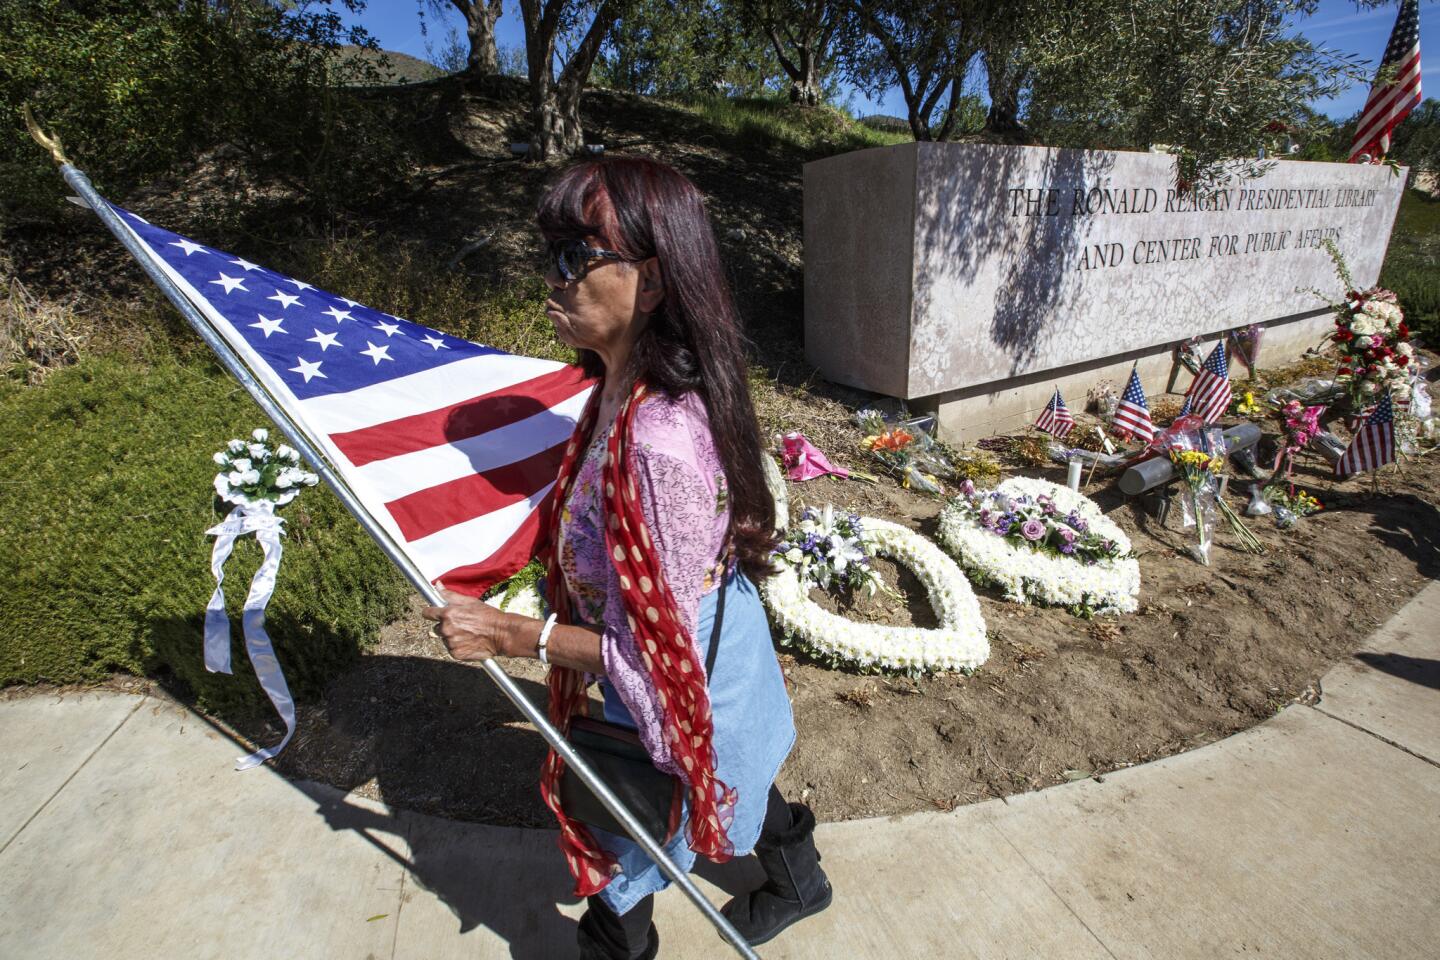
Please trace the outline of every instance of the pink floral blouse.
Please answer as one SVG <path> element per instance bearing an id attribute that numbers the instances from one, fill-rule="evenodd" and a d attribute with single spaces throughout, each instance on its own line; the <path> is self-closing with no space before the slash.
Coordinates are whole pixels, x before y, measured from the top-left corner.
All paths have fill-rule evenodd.
<path id="1" fill-rule="evenodd" d="M 721 560 L 729 519 L 728 491 L 721 462 L 712 437 L 703 400 L 694 391 L 675 400 L 658 393 L 646 398 L 634 415 L 630 457 L 642 507 L 673 597 L 692 638 L 698 625 L 700 599 L 718 583 L 724 567 Z M 607 430 L 599 430 L 577 471 L 569 499 L 564 504 L 558 544 L 560 563 L 577 621 L 604 626 L 601 645 L 607 678 L 635 721 L 642 740 L 659 767 L 677 773 L 661 734 L 661 713 L 655 691 L 626 620 L 619 580 L 604 545 L 605 516 L 601 492 L 601 470 Z"/>

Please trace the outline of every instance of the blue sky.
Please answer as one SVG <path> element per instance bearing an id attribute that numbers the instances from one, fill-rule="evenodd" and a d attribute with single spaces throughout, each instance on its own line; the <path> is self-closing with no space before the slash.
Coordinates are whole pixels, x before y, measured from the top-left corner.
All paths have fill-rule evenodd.
<path id="1" fill-rule="evenodd" d="M 1297 31 L 1316 43 L 1368 59 L 1375 66 L 1383 52 L 1397 11 L 1394 5 L 1363 11 L 1357 10 L 1352 0 L 1322 0 L 1315 14 L 1294 24 Z M 426 59 L 426 36 L 422 34 L 418 10 L 422 0 L 370 0 L 368 9 L 355 20 L 367 28 L 384 48 Z M 1428 96 L 1440 96 L 1440 1 L 1422 0 L 1420 11 L 1423 82 Z M 1336 119 L 1350 116 L 1362 106 L 1368 92 L 1366 85 L 1355 85 L 1338 97 L 1313 106 Z M 851 106 L 857 114 L 884 113 L 904 116 L 904 102 L 897 88 L 874 100 L 856 94 Z M 523 48 L 523 35 L 516 0 L 507 0 L 498 27 L 499 43 Z M 463 31 L 462 19 L 447 6 L 442 16 L 428 11 L 426 17 L 430 43 L 438 49 L 450 24 Z"/>

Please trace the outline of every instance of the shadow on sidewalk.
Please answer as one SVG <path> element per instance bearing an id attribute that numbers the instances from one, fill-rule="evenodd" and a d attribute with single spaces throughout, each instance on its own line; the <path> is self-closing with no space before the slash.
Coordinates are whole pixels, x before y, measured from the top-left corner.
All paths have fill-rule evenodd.
<path id="1" fill-rule="evenodd" d="M 1360 652 L 1355 655 L 1356 659 L 1373 668 L 1411 682 L 1433 689 L 1440 690 L 1440 662 L 1434 659 L 1414 657 L 1393 653 Z"/>
<path id="2" fill-rule="evenodd" d="M 558 909 L 574 903 L 573 883 L 557 846 L 553 821 L 539 798 L 538 775 L 547 745 L 482 670 L 456 662 L 411 656 L 371 655 L 329 687 L 323 724 L 307 723 L 304 708 L 296 738 L 270 771 L 310 800 L 332 831 L 353 831 L 408 872 L 399 923 L 416 883 L 443 903 L 458 922 L 458 930 L 434 931 L 447 937 L 485 927 L 506 943 L 513 960 L 537 960 L 574 955 L 577 923 Z M 701 859 L 694 872 L 732 896 L 759 887 L 765 878 L 753 856 L 717 866 Z M 238 735 L 186 703 L 193 714 L 248 753 L 255 743 L 274 743 L 280 731 L 270 719 L 243 721 Z M 432 908 L 409 918 L 404 939 L 422 949 L 430 937 L 410 924 L 437 924 Z M 380 810 L 353 800 L 345 791 L 373 781 L 387 808 Z M 545 688 L 534 680 L 513 677 L 531 702 L 544 703 Z M 345 758 L 340 766 L 319 764 L 320 758 Z M 448 819 L 442 811 L 461 811 L 462 819 Z M 684 897 L 677 889 L 664 896 Z"/>
<path id="3" fill-rule="evenodd" d="M 560 903 L 572 903 L 570 877 L 549 833 L 528 837 L 520 830 L 431 820 L 403 810 L 378 811 L 351 803 L 334 788 L 309 782 L 290 782 L 293 787 L 310 798 L 333 831 L 353 830 L 407 871 L 407 889 L 413 882 L 439 899 L 457 919 L 461 935 L 482 926 L 506 942 L 513 960 L 544 960 L 573 953 L 576 941 L 576 923 L 556 909 Z M 429 938 L 410 931 L 405 939 L 422 943 Z M 386 834 L 405 844 L 408 859 L 398 842 L 386 842 Z M 402 899 L 398 923 L 411 896 Z"/>
<path id="4" fill-rule="evenodd" d="M 444 937 L 485 927 L 505 942 L 513 960 L 543 960 L 574 955 L 577 924 L 557 908 L 577 901 L 571 894 L 573 882 L 556 847 L 554 831 L 490 825 L 432 816 L 388 803 L 382 811 L 352 801 L 344 789 L 298 777 L 282 755 L 280 769 L 265 763 L 269 772 L 311 800 L 332 831 L 353 831 L 407 872 L 403 897 L 394 922 L 400 922 L 416 884 L 439 899 L 458 922 L 458 930 L 437 931 Z M 425 709 L 445 712 L 452 722 L 438 738 L 433 728 L 428 742 L 410 723 L 395 722 L 393 704 L 378 703 L 380 716 L 390 715 L 391 723 L 380 722 L 379 736 L 364 737 L 355 784 L 375 776 L 383 797 L 397 780 L 432 775 L 438 799 L 452 797 L 467 784 L 513 790 L 509 780 L 524 779 L 539 806 L 536 779 L 546 744 L 537 733 L 482 721 L 490 710 L 503 711 L 510 723 L 519 720 L 511 704 L 481 671 L 458 663 L 401 657 L 371 657 L 383 678 L 406 672 L 411 683 L 429 684 L 444 676 L 449 696 L 435 696 Z M 191 714 L 246 753 L 256 745 L 197 709 L 193 702 L 179 701 Z M 452 738 L 469 723 L 470 749 L 458 751 Z M 406 940 L 422 945 L 432 937 L 412 927 Z M 436 924 L 433 909 L 410 921 L 414 924 Z M 541 688 L 531 681 L 518 681 L 528 696 L 535 697 Z M 485 747 L 497 748 L 496 734 L 508 747 L 486 758 Z M 258 742 L 274 742 L 277 730 L 260 735 Z M 257 720 L 245 725 L 258 731 L 266 728 Z M 404 688 L 391 694 L 410 695 L 414 690 Z"/>

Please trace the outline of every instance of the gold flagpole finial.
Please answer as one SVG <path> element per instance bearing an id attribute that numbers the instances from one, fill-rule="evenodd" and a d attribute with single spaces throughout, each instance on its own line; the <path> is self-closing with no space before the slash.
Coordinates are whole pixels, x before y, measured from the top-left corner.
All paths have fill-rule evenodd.
<path id="1" fill-rule="evenodd" d="M 46 134 L 39 126 L 28 103 L 22 105 L 22 113 L 27 129 L 34 140 L 43 148 L 47 150 L 58 165 L 70 165 L 70 161 L 65 155 L 59 139 Z"/>

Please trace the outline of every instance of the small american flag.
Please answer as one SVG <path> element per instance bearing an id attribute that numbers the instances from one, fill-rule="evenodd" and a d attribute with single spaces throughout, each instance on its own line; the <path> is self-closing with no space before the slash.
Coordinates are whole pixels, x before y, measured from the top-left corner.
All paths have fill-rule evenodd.
<path id="1" fill-rule="evenodd" d="M 1062 439 L 1074 428 L 1075 421 L 1065 404 L 1057 386 L 1053 396 L 1037 419 L 1035 426 L 1041 430 Z"/>
<path id="2" fill-rule="evenodd" d="M 1223 339 L 1218 343 L 1204 363 L 1191 385 L 1179 415 L 1196 414 L 1207 424 L 1213 423 L 1227 411 L 1232 398 L 1232 389 L 1228 377 L 1228 366 Z"/>
<path id="3" fill-rule="evenodd" d="M 1395 460 L 1392 401 L 1387 393 L 1376 406 L 1335 465 L 1336 476 L 1342 478 L 1355 473 L 1373 470 Z"/>
<path id="4" fill-rule="evenodd" d="M 557 475 L 559 464 L 591 386 L 574 366 L 508 354 L 389 315 L 164 230 L 116 206 L 117 213 L 158 264 L 226 340 L 287 413 L 325 453 L 357 497 L 427 578 L 462 593 L 475 595 L 517 571 L 533 556 L 540 532 L 540 511 Z"/>
<path id="5" fill-rule="evenodd" d="M 1389 152 L 1391 131 L 1422 101 L 1421 79 L 1422 73 L 1419 40 L 1418 0 L 1403 0 L 1376 78 L 1388 68 L 1394 68 L 1394 79 L 1382 84 L 1378 82 L 1373 86 L 1359 119 L 1349 156 L 1349 162 L 1379 161 Z"/>
<path id="6" fill-rule="evenodd" d="M 1128 433 L 1138 440 L 1147 443 L 1153 438 L 1154 428 L 1147 401 L 1136 369 L 1132 368 L 1132 372 L 1124 392 L 1117 407 L 1113 420 L 1113 426 L 1119 433 Z"/>

